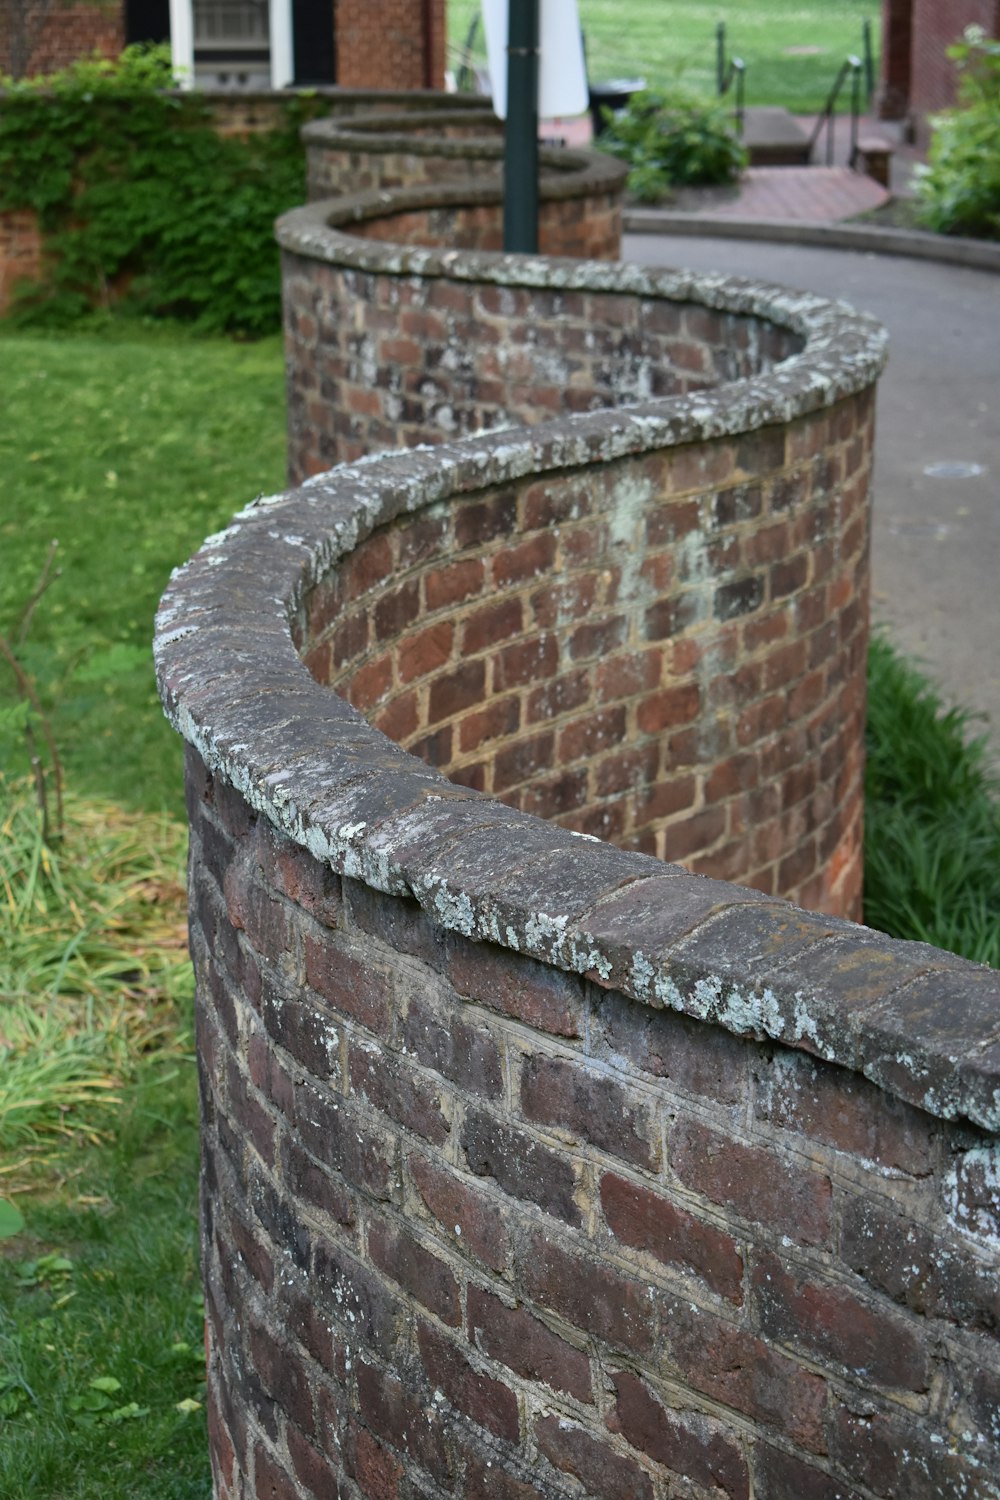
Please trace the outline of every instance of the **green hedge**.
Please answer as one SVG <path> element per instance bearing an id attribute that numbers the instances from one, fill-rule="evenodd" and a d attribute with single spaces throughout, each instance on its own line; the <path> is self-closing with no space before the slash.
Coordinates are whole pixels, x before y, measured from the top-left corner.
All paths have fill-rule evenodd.
<path id="1" fill-rule="evenodd" d="M 920 220 L 931 229 L 943 233 L 1000 239 L 1000 41 L 989 38 L 980 27 L 968 27 L 962 42 L 948 49 L 948 55 L 955 61 L 959 74 L 959 108 L 934 117 L 928 167 L 919 170 L 917 185 Z"/>
<path id="2" fill-rule="evenodd" d="M 273 236 L 274 217 L 305 198 L 304 157 L 298 134 L 304 120 L 319 112 L 319 101 L 308 96 L 289 96 L 279 128 L 244 139 L 220 137 L 213 128 L 206 103 L 198 94 L 173 92 L 169 55 L 165 48 L 128 48 L 117 61 L 85 60 L 50 78 L 6 85 L 0 106 L 0 210 L 34 209 L 51 255 L 46 281 L 23 290 L 11 315 L 23 324 L 67 325 L 99 307 L 191 321 L 205 331 L 260 336 L 280 324 L 279 254 Z"/>

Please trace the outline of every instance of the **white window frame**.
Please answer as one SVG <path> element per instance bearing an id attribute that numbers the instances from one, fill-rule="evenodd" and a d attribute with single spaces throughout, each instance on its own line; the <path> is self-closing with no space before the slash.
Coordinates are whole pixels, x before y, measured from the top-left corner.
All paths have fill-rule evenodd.
<path id="1" fill-rule="evenodd" d="M 272 88 L 279 89 L 289 86 L 294 76 L 294 58 L 292 28 L 292 0 L 269 0 L 270 79 Z M 191 90 L 194 86 L 194 45 L 193 0 L 169 0 L 170 29 L 172 64 L 179 88 Z"/>

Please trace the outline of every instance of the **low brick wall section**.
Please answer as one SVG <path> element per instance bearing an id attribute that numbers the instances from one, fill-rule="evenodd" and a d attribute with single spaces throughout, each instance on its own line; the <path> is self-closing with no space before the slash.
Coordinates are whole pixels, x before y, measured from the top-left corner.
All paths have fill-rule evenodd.
<path id="1" fill-rule="evenodd" d="M 8 311 L 14 300 L 18 283 L 38 281 L 41 277 L 44 267 L 44 248 L 36 214 L 30 210 L 16 210 L 0 213 L 0 317 Z"/>
<path id="2" fill-rule="evenodd" d="M 465 1500 L 602 1500 L 998 1497 L 1000 975 L 925 946 L 904 943 L 556 826 L 451 781 L 395 744 L 307 669 L 365 701 L 379 681 L 392 686 L 382 710 L 428 709 L 469 755 L 466 670 L 500 683 L 520 712 L 579 739 L 567 777 L 609 765 L 599 713 L 573 730 L 571 689 L 581 629 L 613 619 L 613 594 L 578 613 L 579 581 L 597 535 L 608 571 L 644 555 L 626 542 L 661 516 L 648 556 L 663 556 L 674 519 L 695 513 L 740 537 L 742 486 L 721 479 L 691 502 L 649 499 L 675 467 L 739 445 L 733 428 L 753 422 L 729 390 L 695 397 L 351 465 L 249 508 L 176 576 L 161 605 L 155 654 L 166 712 L 189 743 L 192 917 L 204 1123 L 203 1230 L 208 1315 L 210 1428 L 217 1497 L 458 1495 Z M 862 417 L 881 349 L 869 325 L 828 309 L 827 343 L 814 321 L 800 362 L 770 394 L 794 434 L 842 432 L 846 411 Z M 671 643 L 627 652 L 613 633 L 584 679 L 612 686 L 613 737 L 648 702 L 641 663 L 658 659 L 664 740 L 676 737 L 670 672 L 691 667 Z M 511 619 L 549 608 L 563 668 L 532 645 L 538 675 L 521 681 Z M 743 630 L 710 582 L 704 633 Z M 539 549 L 553 535 L 571 574 L 561 585 Z M 532 768 L 510 790 L 529 803 Z"/>

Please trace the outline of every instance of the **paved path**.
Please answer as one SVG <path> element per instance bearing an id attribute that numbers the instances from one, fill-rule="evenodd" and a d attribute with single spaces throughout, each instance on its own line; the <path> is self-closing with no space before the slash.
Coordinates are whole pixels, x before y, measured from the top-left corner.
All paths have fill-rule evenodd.
<path id="1" fill-rule="evenodd" d="M 890 364 L 879 386 L 873 545 L 873 617 L 886 623 L 895 642 L 922 661 L 948 698 L 985 713 L 1000 758 L 1000 401 L 1000 279 L 985 272 L 874 255 L 755 242 L 637 235 L 625 238 L 624 259 L 655 265 L 678 265 L 756 277 L 841 298 L 881 318 L 891 333 Z M 928 473 L 936 465 L 976 465 L 981 472 L 965 477 Z"/>
<path id="2" fill-rule="evenodd" d="M 737 190 L 682 191 L 667 207 L 680 212 L 697 212 L 700 216 L 800 220 L 828 222 L 841 220 L 880 207 L 888 201 L 889 193 L 871 178 L 842 165 L 798 167 L 790 166 L 749 168 L 744 174 Z"/>

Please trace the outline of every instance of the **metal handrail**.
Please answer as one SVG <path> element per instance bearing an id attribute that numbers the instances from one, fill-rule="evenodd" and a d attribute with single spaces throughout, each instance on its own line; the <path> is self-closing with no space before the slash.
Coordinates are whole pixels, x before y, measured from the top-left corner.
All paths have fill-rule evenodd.
<path id="1" fill-rule="evenodd" d="M 720 21 L 716 29 L 716 74 L 717 92 L 720 97 L 724 96 L 735 83 L 735 100 L 734 113 L 739 132 L 743 132 L 745 117 L 745 87 L 746 65 L 743 59 L 735 56 L 726 64 L 726 30 L 725 23 Z"/>
<path id="2" fill-rule="evenodd" d="M 810 138 L 809 149 L 811 159 L 824 127 L 827 131 L 826 144 L 826 164 L 832 167 L 834 151 L 835 107 L 842 87 L 847 77 L 851 78 L 851 124 L 849 166 L 854 169 L 858 154 L 859 123 L 861 114 L 860 99 L 861 60 L 852 54 L 843 63 Z"/>

